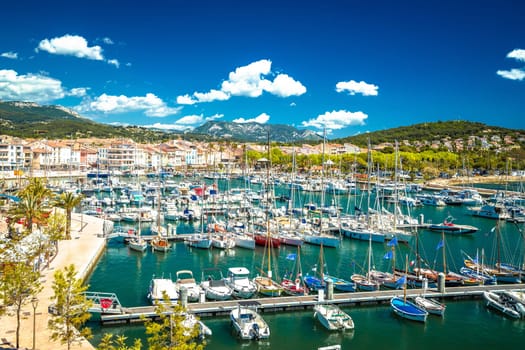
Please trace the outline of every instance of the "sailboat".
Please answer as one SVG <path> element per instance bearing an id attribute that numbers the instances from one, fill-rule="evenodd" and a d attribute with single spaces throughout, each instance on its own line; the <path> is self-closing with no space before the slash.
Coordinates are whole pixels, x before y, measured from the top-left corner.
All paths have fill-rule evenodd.
<path id="1" fill-rule="evenodd" d="M 211 231 L 211 227 L 208 227 L 208 234 L 204 234 L 204 214 L 205 210 L 203 208 L 201 211 L 201 226 L 200 224 L 201 229 L 200 233 L 195 234 L 191 237 L 186 239 L 186 241 L 190 247 L 198 248 L 203 249 L 208 249 L 212 246 Z M 205 200 L 201 197 L 201 203 Z"/>
<path id="2" fill-rule="evenodd" d="M 426 322 L 428 314 L 426 310 L 408 300 L 406 295 L 408 268 L 408 254 L 406 257 L 405 270 L 405 274 L 403 282 L 403 289 L 404 293 L 403 298 L 397 296 L 392 298 L 390 301 L 391 306 L 394 313 L 404 318 L 411 320 L 422 322 Z"/>
<path id="3" fill-rule="evenodd" d="M 404 271 L 395 268 L 395 274 L 399 276 L 405 276 L 409 285 L 414 288 L 422 288 L 426 286 L 431 287 L 437 287 L 437 280 L 428 276 L 422 275 L 421 264 L 421 257 L 419 251 L 419 239 L 417 231 L 415 235 L 416 246 L 415 253 L 416 257 L 415 261 L 416 267 L 413 269 L 413 273 L 409 274 L 408 269 Z"/>
<path id="4" fill-rule="evenodd" d="M 294 265 L 289 274 L 284 276 L 281 281 L 281 285 L 285 294 L 293 296 L 302 295 L 308 294 L 308 289 L 304 283 L 302 279 L 302 272 L 300 258 L 300 251 L 301 247 L 299 245 L 297 248 L 297 254 L 289 253 L 285 259 L 294 261 Z"/>
<path id="5" fill-rule="evenodd" d="M 317 263 L 312 269 L 310 273 L 309 271 L 303 278 L 303 282 L 311 292 L 317 292 L 325 289 L 324 274 L 323 247 L 321 243 L 319 255 L 319 260 L 318 264 L 320 265 L 319 271 Z"/>
<path id="6" fill-rule="evenodd" d="M 253 280 L 257 287 L 257 291 L 261 294 L 267 296 L 280 296 L 283 290 L 282 286 L 278 283 L 272 279 L 272 268 L 271 264 L 272 248 L 272 241 L 270 229 L 270 225 L 269 204 L 270 206 L 269 195 L 270 192 L 269 187 L 269 179 L 271 162 L 270 157 L 270 149 L 269 132 L 268 135 L 268 155 L 266 188 L 267 194 L 266 224 L 266 233 L 267 237 L 266 241 L 265 250 L 267 261 L 267 269 L 266 274 L 255 277 Z M 264 256 L 263 261 L 262 265 L 264 265 Z"/>
<path id="7" fill-rule="evenodd" d="M 141 227 L 140 218 L 139 216 L 138 231 L 138 232 L 136 236 L 132 238 L 128 241 L 128 245 L 130 249 L 135 251 L 142 252 L 146 251 L 146 250 L 148 246 L 147 241 L 142 238 L 141 233 Z"/>
<path id="8" fill-rule="evenodd" d="M 399 289 L 403 286 L 400 282 L 401 277 L 400 277 L 395 274 L 395 248 L 397 244 L 397 238 L 393 237 L 395 238 L 391 240 L 386 245 L 392 248 L 384 255 L 384 259 L 392 260 L 392 272 L 385 272 L 371 269 L 368 274 L 370 278 L 380 284 L 387 288 L 394 289 Z"/>
<path id="9" fill-rule="evenodd" d="M 482 266 L 484 266 L 483 260 L 484 258 L 484 249 L 482 249 L 482 253 L 481 264 L 478 264 L 478 253 L 476 254 L 476 258 L 472 258 L 462 251 L 462 253 L 467 257 L 464 261 L 465 264 L 469 264 L 472 268 L 466 266 L 460 267 L 460 274 L 467 277 L 472 278 L 479 280 L 482 284 L 487 285 L 494 285 L 498 283 L 495 277 L 485 272 Z"/>
<path id="10" fill-rule="evenodd" d="M 355 284 L 357 289 L 364 291 L 376 291 L 380 289 L 380 284 L 375 280 L 371 278 L 371 263 L 372 249 L 371 244 L 372 240 L 370 236 L 369 241 L 368 254 L 368 270 L 366 276 L 359 274 L 352 274 L 351 279 Z"/>
<path id="11" fill-rule="evenodd" d="M 446 257 L 446 253 L 445 238 L 444 231 L 442 231 L 442 237 L 437 246 L 436 250 L 442 249 L 443 271 L 445 278 L 445 286 L 450 287 L 455 287 L 464 285 L 465 278 L 462 276 L 455 273 L 451 273 L 447 270 Z M 414 271 L 420 275 L 423 276 L 429 280 L 437 281 L 438 279 L 439 272 L 433 269 L 422 268 L 420 267 L 418 268 L 414 268 Z"/>
<path id="12" fill-rule="evenodd" d="M 325 271 L 325 267 L 323 249 L 323 244 L 321 244 L 319 254 L 319 266 L 316 264 L 312 270 L 314 274 L 309 273 L 304 276 L 303 280 L 308 289 L 316 292 L 322 289 L 324 290 L 329 282 L 333 285 L 334 289 L 339 291 L 346 292 L 355 292 L 355 285 L 353 282 L 327 274 Z"/>
<path id="13" fill-rule="evenodd" d="M 330 247 L 337 248 L 340 246 L 340 238 L 329 234 L 325 232 L 323 222 L 323 210 L 322 210 L 325 205 L 325 190 L 324 181 L 325 173 L 324 175 L 325 161 L 325 150 L 326 134 L 326 130 L 324 130 L 323 139 L 323 145 L 321 173 L 321 209 L 318 224 L 318 230 L 312 229 L 303 231 L 303 238 L 305 243 L 316 245 L 322 245 L 326 247 Z"/>
<path id="14" fill-rule="evenodd" d="M 156 235 L 151 241 L 152 251 L 165 252 L 169 251 L 170 247 L 169 240 L 164 236 L 167 236 L 167 232 L 165 228 L 160 224 L 160 192 L 159 190 L 158 201 L 158 207 L 157 214 L 156 227 L 154 231 Z"/>
<path id="15" fill-rule="evenodd" d="M 478 269 L 484 273 L 495 277 L 498 283 L 520 283 L 521 279 L 520 272 L 513 270 L 506 269 L 502 267 L 506 265 L 501 263 L 501 255 L 500 251 L 501 241 L 501 235 L 498 223 L 491 231 L 496 233 L 496 238 L 495 236 L 497 247 L 497 258 L 495 266 L 491 267 L 481 263 L 481 265 L 474 261 L 469 259 L 465 259 L 464 262 L 465 266 L 470 269 Z"/>

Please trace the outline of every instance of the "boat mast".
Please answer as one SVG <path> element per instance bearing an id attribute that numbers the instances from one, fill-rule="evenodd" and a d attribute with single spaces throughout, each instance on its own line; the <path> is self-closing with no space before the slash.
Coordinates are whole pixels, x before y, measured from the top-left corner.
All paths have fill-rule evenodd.
<path id="1" fill-rule="evenodd" d="M 447 273 L 446 258 L 446 254 L 445 250 L 446 248 L 445 243 L 445 239 L 444 230 L 442 230 L 442 240 L 443 244 L 442 251 L 443 267 L 443 271 L 446 276 Z"/>
<path id="2" fill-rule="evenodd" d="M 406 292 L 407 286 L 406 288 L 407 284 L 408 266 L 408 254 L 406 254 L 405 271 L 405 278 L 403 290 L 404 290 L 404 304 L 406 304 L 407 294 L 407 290 Z"/>
<path id="3" fill-rule="evenodd" d="M 398 172 L 398 142 L 399 141 L 395 140 L 395 156 L 394 177 L 394 189 L 395 193 L 394 208 L 394 233 L 397 229 L 397 213 L 399 209 L 399 200 L 398 181 L 398 177 L 399 179 Z"/>
<path id="4" fill-rule="evenodd" d="M 270 228 L 270 221 L 269 216 L 270 212 L 270 190 L 269 186 L 270 180 L 269 181 L 270 173 L 270 167 L 271 163 L 270 152 L 270 133 L 268 129 L 267 136 L 267 155 L 268 159 L 266 168 L 266 191 L 267 205 L 266 216 L 267 236 L 267 240 L 266 244 L 267 250 L 267 257 L 268 261 L 267 265 L 267 274 L 268 278 L 272 278 L 271 263 L 271 248 L 272 246 Z"/>
<path id="5" fill-rule="evenodd" d="M 371 262 L 372 248 L 371 244 L 372 240 L 372 236 L 373 235 L 369 234 L 369 240 L 368 257 L 368 267 L 367 276 L 367 280 L 370 284 L 371 279 L 370 276 Z"/>
<path id="6" fill-rule="evenodd" d="M 321 171 L 321 203 L 319 223 L 319 234 L 322 235 L 323 231 L 323 221 L 322 223 L 323 215 L 323 208 L 325 204 L 325 199 L 324 178 L 325 156 L 326 129 L 326 126 L 323 130 L 323 136 L 322 153 L 321 166 L 322 164 Z"/>
<path id="7" fill-rule="evenodd" d="M 324 283 L 324 260 L 323 251 L 323 244 L 321 240 L 320 249 L 320 281 L 322 286 Z"/>
<path id="8" fill-rule="evenodd" d="M 372 161 L 370 138 L 368 138 L 367 164 L 368 162 L 367 170 L 368 174 L 367 175 L 367 227 L 370 228 L 371 221 L 370 214 L 370 203 L 371 183 Z M 376 191 L 376 196 L 378 195 Z M 377 190 L 379 189 L 378 187 Z"/>
<path id="9" fill-rule="evenodd" d="M 499 219 L 498 221 L 495 228 L 496 233 L 497 245 L 497 266 L 498 272 L 501 272 L 501 267 L 500 248 L 500 244 L 501 244 L 500 240 L 499 223 Z"/>

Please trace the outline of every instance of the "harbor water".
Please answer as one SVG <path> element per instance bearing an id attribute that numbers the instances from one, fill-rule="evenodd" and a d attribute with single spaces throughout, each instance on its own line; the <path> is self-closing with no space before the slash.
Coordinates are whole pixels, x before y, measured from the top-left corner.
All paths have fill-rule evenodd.
<path id="1" fill-rule="evenodd" d="M 447 307 L 444 318 L 430 316 L 424 325 L 396 317 L 388 304 L 343 308 L 355 321 L 355 331 L 345 333 L 332 333 L 324 329 L 313 316 L 313 310 L 262 314 L 272 330 L 270 340 L 263 342 L 239 341 L 233 334 L 229 319 L 225 316 L 202 319 L 214 334 L 207 339 L 209 349 L 256 348 L 281 349 L 287 346 L 308 349 L 315 349 L 322 346 L 340 344 L 342 348 L 437 349 L 445 346 L 452 349 L 478 349 L 490 344 L 510 348 L 521 348 L 525 339 L 525 320 L 512 320 L 486 308 L 481 299 L 455 301 L 446 300 Z M 267 268 L 262 266 L 264 247 L 258 247 L 254 250 L 236 248 L 227 251 L 215 249 L 203 250 L 192 248 L 181 242 L 172 244 L 171 252 L 163 253 L 148 251 L 141 253 L 133 252 L 117 238 L 108 242 L 107 248 L 88 281 L 90 291 L 115 293 L 124 307 L 148 305 L 147 292 L 150 281 L 153 276 L 175 277 L 177 270 L 192 270 L 196 280 L 200 282 L 203 269 L 216 267 L 225 275 L 228 268 L 244 266 L 250 270 L 254 276 Z M 474 257 L 484 251 L 486 262 L 494 263 L 497 252 L 496 232 L 501 232 L 500 249 L 501 261 L 521 263 L 524 257 L 523 224 L 501 222 L 495 231 L 496 221 L 467 215 L 467 206 L 447 206 L 443 207 L 417 207 L 410 210 L 412 216 L 437 223 L 452 215 L 456 223 L 476 226 L 480 229 L 473 234 L 445 236 L 446 263 L 449 270 L 456 271 L 463 265 L 464 253 Z M 353 273 L 366 273 L 367 263 L 368 242 L 353 240 L 343 237 L 339 248 L 323 248 L 326 272 L 348 280 Z M 418 231 L 420 254 L 427 265 L 438 270 L 443 268 L 442 248 L 438 248 L 442 234 L 422 229 Z M 123 334 L 130 339 L 141 338 L 146 345 L 143 325 L 102 326 L 94 321 L 89 323 L 95 336 L 92 342 L 96 346 L 104 333 Z M 273 251 L 273 276 L 282 276 L 293 268 L 294 261 L 287 259 L 290 253 L 296 253 L 298 248 L 283 245 Z M 319 263 L 320 247 L 304 244 L 300 252 L 301 264 L 304 275 Z M 392 260 L 383 257 L 390 248 L 386 243 L 372 243 L 373 252 L 372 263 L 376 269 L 386 271 L 391 269 Z M 412 262 L 415 258 L 415 241 L 410 244 L 400 244 L 396 250 L 397 267 L 402 269 L 406 254 Z M 177 223 L 177 233 L 199 232 L 199 221 L 192 223 Z M 334 200 L 345 209 L 351 200 L 353 209 L 356 203 L 355 197 L 334 196 Z M 148 234 L 150 224 L 142 224 L 141 232 Z M 302 198 L 305 203 L 311 198 Z"/>

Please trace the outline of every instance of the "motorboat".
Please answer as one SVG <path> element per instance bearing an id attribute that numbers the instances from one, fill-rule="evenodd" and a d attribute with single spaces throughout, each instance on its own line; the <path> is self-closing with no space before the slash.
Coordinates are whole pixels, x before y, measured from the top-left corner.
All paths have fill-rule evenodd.
<path id="1" fill-rule="evenodd" d="M 261 304 L 256 301 L 245 301 L 243 302 L 239 302 L 237 307 L 230 312 L 230 320 L 238 337 L 244 340 L 253 340 L 268 339 L 270 336 L 270 330 L 267 323 L 257 311 L 257 307 Z"/>
<path id="2" fill-rule="evenodd" d="M 318 304 L 314 306 L 314 315 L 325 328 L 329 330 L 354 330 L 354 323 L 352 318 L 346 313 L 340 309 L 337 305 L 333 304 Z"/>
<path id="3" fill-rule="evenodd" d="M 154 276 L 150 282 L 148 294 L 148 298 L 152 304 L 161 303 L 165 302 L 164 294 L 165 294 L 169 302 L 174 303 L 178 302 L 179 298 L 179 294 L 176 287 L 175 283 L 171 279 L 167 278 L 156 278 Z"/>
<path id="4" fill-rule="evenodd" d="M 202 273 L 202 278 L 200 286 L 204 291 L 206 299 L 213 300 L 227 300 L 232 298 L 233 290 L 230 286 L 227 285 L 219 269 L 205 269 Z"/>
<path id="5" fill-rule="evenodd" d="M 175 283 L 178 291 L 181 295 L 184 289 L 186 290 L 187 300 L 190 302 L 194 302 L 199 301 L 200 294 L 202 290 L 194 278 L 191 270 L 180 270 L 176 272 L 176 279 Z"/>
<path id="6" fill-rule="evenodd" d="M 496 310 L 507 316 L 512 318 L 517 319 L 521 318 L 520 312 L 514 306 L 515 302 L 511 302 L 512 298 L 507 298 L 502 295 L 497 294 L 493 292 L 485 291 L 483 293 L 483 297 L 486 303 L 486 306 Z"/>
<path id="7" fill-rule="evenodd" d="M 233 296 L 244 299 L 251 298 L 257 291 L 257 286 L 249 278 L 250 272 L 247 268 L 243 267 L 233 267 L 228 269 L 228 275 L 224 280 L 226 284 L 233 290 Z"/>

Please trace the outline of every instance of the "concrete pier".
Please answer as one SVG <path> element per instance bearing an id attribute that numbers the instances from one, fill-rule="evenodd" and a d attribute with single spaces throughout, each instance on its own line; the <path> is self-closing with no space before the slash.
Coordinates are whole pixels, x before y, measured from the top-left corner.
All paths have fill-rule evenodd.
<path id="1" fill-rule="evenodd" d="M 50 340 L 51 332 L 47 328 L 49 317 L 48 310 L 53 294 L 52 286 L 54 272 L 71 264 L 75 265 L 79 278 L 85 279 L 96 264 L 98 257 L 105 251 L 106 239 L 98 237 L 103 230 L 103 220 L 98 218 L 79 214 L 73 214 L 72 227 L 72 239 L 67 241 L 60 241 L 58 247 L 58 253 L 49 266 L 41 271 L 41 281 L 43 288 L 37 297 L 38 303 L 35 314 L 33 314 L 33 306 L 29 303 L 23 307 L 20 332 L 20 347 L 31 349 L 33 344 L 33 319 L 35 315 L 35 344 L 37 350 L 53 350 L 66 349 L 67 346 Z M 0 349 L 14 348 L 16 339 L 16 316 L 3 315 L 0 319 Z M 72 349 L 95 349 L 89 342 L 83 341 L 80 345 L 75 344 Z"/>

